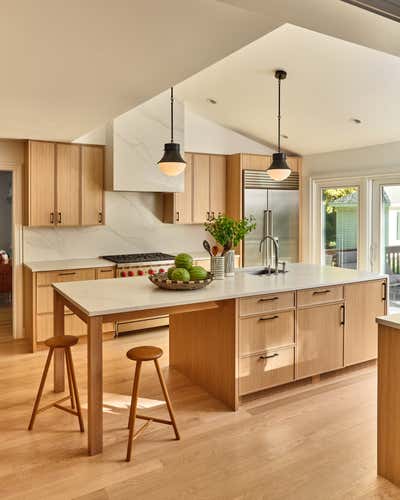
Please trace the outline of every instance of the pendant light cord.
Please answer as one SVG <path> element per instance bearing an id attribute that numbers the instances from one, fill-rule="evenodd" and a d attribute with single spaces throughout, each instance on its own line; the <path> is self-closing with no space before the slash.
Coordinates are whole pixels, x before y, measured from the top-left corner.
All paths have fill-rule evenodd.
<path id="1" fill-rule="evenodd" d="M 280 131 L 281 111 L 281 78 L 278 78 L 278 152 L 280 152 L 280 141 L 281 135 Z"/>
<path id="2" fill-rule="evenodd" d="M 174 123 L 173 106 L 174 108 L 174 98 L 173 87 L 171 87 L 171 111 L 170 109 L 171 117 L 171 143 L 175 142 L 174 141 L 173 133 Z"/>

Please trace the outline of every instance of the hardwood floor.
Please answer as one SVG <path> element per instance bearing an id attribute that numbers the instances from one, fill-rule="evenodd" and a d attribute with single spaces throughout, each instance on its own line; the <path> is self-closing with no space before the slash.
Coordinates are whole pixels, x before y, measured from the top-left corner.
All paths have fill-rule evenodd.
<path id="1" fill-rule="evenodd" d="M 152 423 L 135 444 L 135 459 L 130 463 L 126 463 L 128 409 L 134 366 L 126 357 L 126 350 L 136 345 L 155 344 L 167 351 L 167 330 L 163 328 L 151 332 L 121 337 L 104 344 L 105 390 L 104 422 L 105 426 L 105 446 L 103 455 L 92 457 L 86 455 L 87 434 L 80 434 L 76 417 L 54 409 L 38 415 L 34 432 L 26 431 L 47 351 L 26 354 L 27 347 L 21 342 L 0 344 L 0 499 L 78 499 L 82 500 L 171 499 L 286 499 L 306 500 L 373 499 L 400 498 L 400 489 L 383 479 L 376 477 L 376 367 L 371 365 L 336 376 L 323 377 L 318 385 L 304 382 L 289 390 L 276 390 L 261 397 L 247 399 L 237 413 L 227 411 L 224 406 L 175 371 L 168 369 L 166 354 L 160 361 L 174 407 L 182 440 L 175 441 L 172 427 Z M 139 406 L 155 416 L 166 417 L 167 413 L 156 374 L 151 363 L 146 363 L 142 371 Z M 83 408 L 86 417 L 86 345 L 78 345 L 72 349 Z M 43 403 L 53 397 L 48 386 Z"/>

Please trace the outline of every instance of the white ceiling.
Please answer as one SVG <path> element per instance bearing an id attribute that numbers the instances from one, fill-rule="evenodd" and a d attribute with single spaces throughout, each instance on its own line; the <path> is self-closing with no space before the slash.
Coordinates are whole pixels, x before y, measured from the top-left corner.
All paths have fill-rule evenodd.
<path id="1" fill-rule="evenodd" d="M 0 80 L 0 137 L 29 137 L 42 139 L 69 140 L 87 132 L 212 64 L 231 53 L 287 22 L 326 33 L 395 54 L 400 54 L 400 25 L 337 0 L 111 0 L 1 0 L 0 33 L 0 55 L 2 63 L 2 74 Z"/>
<path id="2" fill-rule="evenodd" d="M 381 52 L 292 25 L 284 25 L 176 86 L 177 95 L 196 112 L 223 125 L 267 144 L 277 144 L 277 81 L 274 77 L 274 70 L 281 67 L 288 72 L 288 78 L 282 82 L 282 133 L 290 137 L 281 141 L 285 149 L 303 155 L 365 146 L 400 140 L 399 116 L 400 112 L 399 86 L 400 82 L 400 58 Z M 218 102 L 215 106 L 207 102 L 207 98 L 214 98 Z M 359 118 L 363 122 L 356 126 L 350 118 Z"/>

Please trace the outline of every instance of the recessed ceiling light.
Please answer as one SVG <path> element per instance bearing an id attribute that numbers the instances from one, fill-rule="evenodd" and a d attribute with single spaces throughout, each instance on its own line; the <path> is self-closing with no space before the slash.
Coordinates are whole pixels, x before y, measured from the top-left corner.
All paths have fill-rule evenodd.
<path id="1" fill-rule="evenodd" d="M 288 139 L 288 136 L 284 134 L 281 134 L 281 137 L 284 139 Z"/>
<path id="2" fill-rule="evenodd" d="M 355 124 L 360 124 L 362 123 L 360 119 L 356 118 L 352 118 L 349 120 Z"/>
<path id="3" fill-rule="evenodd" d="M 211 104 L 217 104 L 217 101 L 215 99 L 211 98 L 207 98 L 207 102 Z"/>

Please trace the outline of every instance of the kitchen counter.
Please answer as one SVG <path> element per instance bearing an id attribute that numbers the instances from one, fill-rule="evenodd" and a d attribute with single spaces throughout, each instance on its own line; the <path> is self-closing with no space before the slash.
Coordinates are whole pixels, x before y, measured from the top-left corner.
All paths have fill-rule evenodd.
<path id="1" fill-rule="evenodd" d="M 376 320 L 379 325 L 387 326 L 396 330 L 400 330 L 400 313 L 395 313 L 397 314 L 392 314 L 378 317 Z"/>
<path id="2" fill-rule="evenodd" d="M 122 278 L 112 280 L 59 283 L 53 285 L 62 295 L 70 300 L 82 311 L 89 316 L 98 316 L 108 314 L 175 306 L 179 305 L 231 299 L 255 295 L 288 291 L 294 291 L 303 289 L 374 280 L 385 277 L 380 274 L 307 264 L 289 264 L 287 273 L 276 276 L 255 276 L 247 273 L 245 269 L 237 270 L 234 277 L 217 280 L 204 289 L 192 291 L 167 291 L 158 288 L 146 279 L 129 280 Z"/>
<path id="3" fill-rule="evenodd" d="M 77 259 L 59 260 L 47 261 L 27 262 L 23 264 L 33 272 L 61 271 L 65 270 L 107 267 L 115 266 L 115 264 L 105 259 L 99 258 L 88 258 L 86 259 Z"/>

